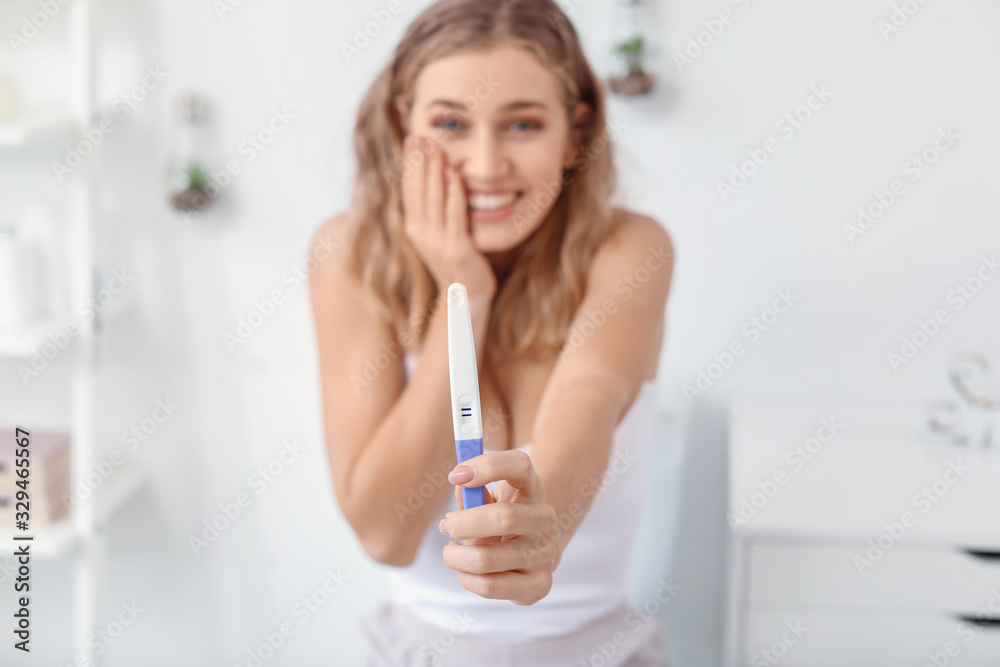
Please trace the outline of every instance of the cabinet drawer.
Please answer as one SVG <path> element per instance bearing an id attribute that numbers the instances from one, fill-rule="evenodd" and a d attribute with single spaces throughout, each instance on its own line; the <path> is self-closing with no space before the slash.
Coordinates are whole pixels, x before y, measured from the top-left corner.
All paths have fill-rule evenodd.
<path id="1" fill-rule="evenodd" d="M 971 615 L 982 612 L 994 598 L 994 617 L 1000 618 L 1000 559 L 973 555 L 957 549 L 912 549 L 896 546 L 884 553 L 878 561 L 869 560 L 868 545 L 835 546 L 754 541 L 750 547 L 748 601 L 750 608 L 849 608 L 870 612 L 941 615 L 946 613 Z M 856 556 L 868 560 L 870 567 L 856 561 Z"/>
<path id="2" fill-rule="evenodd" d="M 770 610 L 751 612 L 748 621 L 747 642 L 738 663 L 740 667 L 757 667 L 776 665 L 787 667 L 844 667 L 849 665 L 887 667 L 917 667 L 928 664 L 959 667 L 996 667 L 1000 662 L 1000 628 L 963 623 L 957 618 L 918 616 L 898 616 Z"/>

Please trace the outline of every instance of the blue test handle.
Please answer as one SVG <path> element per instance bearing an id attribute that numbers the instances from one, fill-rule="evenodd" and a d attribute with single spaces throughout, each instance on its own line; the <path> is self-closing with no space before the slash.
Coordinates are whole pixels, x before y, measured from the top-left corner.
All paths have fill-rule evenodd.
<path id="1" fill-rule="evenodd" d="M 483 438 L 456 440 L 456 449 L 458 462 L 461 463 L 466 460 L 479 456 L 483 453 Z M 467 509 L 485 504 L 485 486 L 468 488 L 466 487 L 461 487 L 461 491 L 463 504 L 463 508 Z"/>

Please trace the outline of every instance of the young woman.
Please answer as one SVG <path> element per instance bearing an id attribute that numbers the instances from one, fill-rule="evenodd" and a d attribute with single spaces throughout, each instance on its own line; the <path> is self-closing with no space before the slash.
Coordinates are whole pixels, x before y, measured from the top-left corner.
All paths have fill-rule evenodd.
<path id="1" fill-rule="evenodd" d="M 641 507 L 644 451 L 649 437 L 673 253 L 669 235 L 655 219 L 610 205 L 616 186 L 602 87 L 584 57 L 576 33 L 557 5 L 549 0 L 440 0 L 415 19 L 360 105 L 355 132 L 358 171 L 351 208 L 321 225 L 313 244 L 338 250 L 311 275 L 312 302 L 319 348 L 327 449 L 337 501 L 366 552 L 385 567 L 393 598 L 365 616 L 370 665 L 456 664 L 471 658 L 517 665 L 662 665 L 662 648 L 657 622 L 627 606 L 627 565 Z M 469 294 L 480 377 L 485 453 L 457 467 L 451 416 L 445 293 L 452 282 L 462 282 Z M 487 505 L 462 510 L 458 486 L 488 488 Z"/>

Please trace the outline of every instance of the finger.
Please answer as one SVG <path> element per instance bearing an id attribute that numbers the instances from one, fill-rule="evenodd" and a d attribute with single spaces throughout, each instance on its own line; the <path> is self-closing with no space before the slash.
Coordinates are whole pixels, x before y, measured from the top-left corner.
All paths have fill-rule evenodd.
<path id="1" fill-rule="evenodd" d="M 488 544 L 504 540 L 502 536 L 491 536 L 484 538 L 468 538 L 462 541 L 466 545 L 471 545 Z M 465 509 L 460 487 L 456 486 L 455 490 L 457 506 L 461 509 Z M 485 504 L 491 504 L 496 502 L 493 493 L 486 487 L 484 494 L 484 498 Z M 439 520 L 439 530 L 446 534 L 447 528 L 444 519 Z"/>
<path id="2" fill-rule="evenodd" d="M 547 532 L 551 524 L 551 508 L 543 503 L 539 505 L 503 502 L 484 505 L 477 507 L 449 512 L 444 515 L 442 526 L 447 535 L 456 540 L 472 538 L 501 537 L 508 535 L 524 535 Z"/>
<path id="3" fill-rule="evenodd" d="M 456 468 L 467 467 L 473 468 L 473 477 L 469 480 L 459 484 L 464 487 L 478 487 L 491 482 L 503 480 L 516 490 L 519 498 L 529 501 L 537 500 L 542 487 L 529 455 L 522 450 L 509 450 L 501 452 L 485 453 L 462 462 Z"/>
<path id="4" fill-rule="evenodd" d="M 428 146 L 431 152 L 427 163 L 426 188 L 427 186 L 425 211 L 427 224 L 433 227 L 434 238 L 444 238 L 444 204 L 445 186 L 443 181 L 442 166 L 443 159 L 441 149 L 432 141 L 428 140 Z"/>
<path id="5" fill-rule="evenodd" d="M 456 498 L 456 502 L 459 509 L 465 509 L 461 490 L 462 486 L 455 486 L 454 490 Z M 484 504 L 488 504 L 495 503 L 496 501 L 491 491 L 488 488 L 484 490 Z"/>
<path id="6" fill-rule="evenodd" d="M 480 575 L 462 572 L 458 572 L 457 578 L 461 586 L 483 598 L 494 599 L 507 599 L 511 600 L 528 585 L 533 582 L 536 575 L 512 571 Z"/>
<path id="7" fill-rule="evenodd" d="M 453 541 L 444 547 L 443 552 L 444 564 L 451 569 L 472 574 L 486 574 L 495 572 L 516 571 L 532 567 L 531 556 L 531 550 L 524 549 L 518 541 L 481 545 L 461 545 Z"/>
<path id="8" fill-rule="evenodd" d="M 469 225 L 466 194 L 463 180 L 460 174 L 450 166 L 446 167 L 450 175 L 447 185 L 447 193 L 445 209 L 445 221 L 446 233 L 452 238 L 467 237 L 469 233 Z"/>

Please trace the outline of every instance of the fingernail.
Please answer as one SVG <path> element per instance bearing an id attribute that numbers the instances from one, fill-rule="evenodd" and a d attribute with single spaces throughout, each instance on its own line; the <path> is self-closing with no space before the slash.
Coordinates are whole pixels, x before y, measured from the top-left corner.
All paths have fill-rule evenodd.
<path id="1" fill-rule="evenodd" d="M 448 535 L 447 528 L 447 523 L 446 519 L 441 519 L 439 523 L 439 531 L 444 535 Z"/>
<path id="2" fill-rule="evenodd" d="M 470 481 L 474 475 L 474 471 L 472 467 L 466 466 L 458 466 L 449 475 L 448 480 L 454 484 L 461 484 Z"/>

